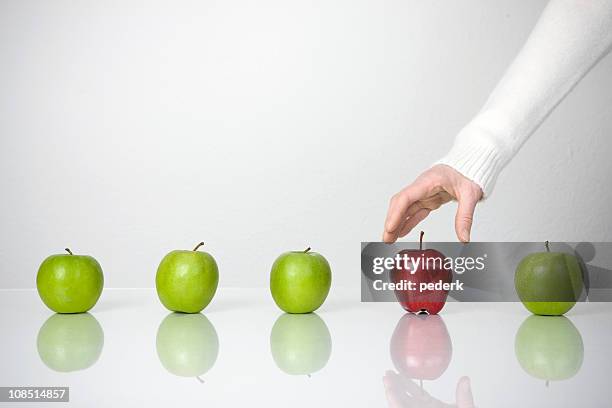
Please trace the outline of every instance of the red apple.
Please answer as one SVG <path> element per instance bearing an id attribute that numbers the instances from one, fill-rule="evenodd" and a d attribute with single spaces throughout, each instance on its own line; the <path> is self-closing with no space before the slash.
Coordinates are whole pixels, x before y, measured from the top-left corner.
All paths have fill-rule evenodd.
<path id="1" fill-rule="evenodd" d="M 445 261 L 446 257 L 438 251 L 431 249 L 423 250 L 423 238 L 424 232 L 421 230 L 419 250 L 404 250 L 399 252 L 400 257 L 405 255 L 413 261 L 406 265 L 402 264 L 392 270 L 390 276 L 393 283 L 408 282 L 413 282 L 414 286 L 411 290 L 407 289 L 396 289 L 395 294 L 401 306 L 410 313 L 420 313 L 437 314 L 443 307 L 447 298 L 448 290 L 438 289 L 425 289 L 421 290 L 420 283 L 450 283 L 452 279 L 452 270 L 445 267 Z"/>
<path id="2" fill-rule="evenodd" d="M 452 357 L 452 342 L 444 322 L 440 316 L 405 314 L 399 321 L 393 333 L 390 343 L 390 353 L 392 361 L 397 371 L 404 377 L 421 380 L 435 380 L 443 374 L 449 365 Z"/>

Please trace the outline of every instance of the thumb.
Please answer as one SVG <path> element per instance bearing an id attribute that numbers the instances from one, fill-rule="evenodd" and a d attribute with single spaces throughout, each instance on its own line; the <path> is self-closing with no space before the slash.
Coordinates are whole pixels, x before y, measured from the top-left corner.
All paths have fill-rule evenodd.
<path id="1" fill-rule="evenodd" d="M 473 408 L 474 406 L 473 397 L 471 389 L 470 379 L 467 377 L 462 377 L 458 382 L 456 390 L 456 398 L 457 408 Z"/>
<path id="2" fill-rule="evenodd" d="M 480 199 L 474 194 L 464 194 L 459 197 L 457 211 L 455 219 L 455 228 L 457 236 L 461 242 L 469 242 L 471 230 L 476 205 Z"/>

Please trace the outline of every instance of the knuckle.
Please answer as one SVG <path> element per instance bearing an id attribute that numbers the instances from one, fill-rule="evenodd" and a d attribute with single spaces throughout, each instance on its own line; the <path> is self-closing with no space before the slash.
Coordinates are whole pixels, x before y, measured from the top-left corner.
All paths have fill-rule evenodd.
<path id="1" fill-rule="evenodd" d="M 442 172 L 432 172 L 431 176 L 430 177 L 430 183 L 435 187 L 443 186 L 445 178 Z"/>
<path id="2" fill-rule="evenodd" d="M 479 201 L 482 196 L 482 194 L 481 189 L 477 186 L 469 186 L 469 188 L 465 189 L 462 193 L 463 199 L 469 202 L 475 202 Z"/>
<path id="3" fill-rule="evenodd" d="M 482 190 L 480 186 L 474 182 L 470 180 L 469 179 L 468 187 L 466 190 L 472 197 L 476 198 L 480 198 L 482 195 Z"/>
<path id="4" fill-rule="evenodd" d="M 471 225 L 473 221 L 473 217 L 469 215 L 463 215 L 459 217 L 460 222 L 461 222 L 468 225 L 468 226 L 472 226 Z"/>

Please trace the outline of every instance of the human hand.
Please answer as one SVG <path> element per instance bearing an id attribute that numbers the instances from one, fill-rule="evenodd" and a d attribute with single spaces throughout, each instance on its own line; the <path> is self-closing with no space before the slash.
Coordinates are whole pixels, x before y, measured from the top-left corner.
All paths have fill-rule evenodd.
<path id="1" fill-rule="evenodd" d="M 458 239 L 463 242 L 469 242 L 475 207 L 483 195 L 482 189 L 476 184 L 451 167 L 440 164 L 434 166 L 420 175 L 415 181 L 396 194 L 391 199 L 384 228 L 383 241 L 389 243 L 395 242 L 398 238 L 406 236 L 414 227 L 428 216 L 431 211 L 452 200 L 459 201 L 455 221 L 455 229 Z"/>
<path id="2" fill-rule="evenodd" d="M 425 407 L 430 408 L 474 408 L 474 404 L 470 381 L 469 377 L 461 377 L 457 383 L 454 403 L 445 403 L 432 396 L 422 388 L 422 383 L 419 387 L 413 380 L 404 377 L 393 371 L 387 371 L 382 379 L 389 408 Z"/>

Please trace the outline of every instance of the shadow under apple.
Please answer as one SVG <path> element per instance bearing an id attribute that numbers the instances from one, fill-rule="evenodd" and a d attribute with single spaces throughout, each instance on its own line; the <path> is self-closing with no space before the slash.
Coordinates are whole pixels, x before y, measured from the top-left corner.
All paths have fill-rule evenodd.
<path id="1" fill-rule="evenodd" d="M 166 370 L 172 374 L 183 377 L 196 377 L 199 381 L 203 382 L 200 377 L 210 370 L 214 365 L 218 356 L 219 348 L 219 341 L 217 333 L 212 323 L 201 313 L 194 314 L 170 313 L 163 320 L 158 329 L 156 339 L 156 348 L 159 360 Z"/>
<path id="2" fill-rule="evenodd" d="M 520 326 L 515 337 L 515 354 L 518 361 L 524 371 L 533 377 L 546 381 L 546 386 L 551 381 L 559 381 L 568 379 L 576 375 L 582 366 L 584 351 L 583 341 L 580 333 L 570 320 L 563 316 L 543 316 L 531 315 Z"/>
<path id="3" fill-rule="evenodd" d="M 277 366 L 285 373 L 291 375 L 310 375 L 325 367 L 331 355 L 332 347 L 332 342 L 329 330 L 323 319 L 315 313 L 303 314 L 290 314 L 284 313 L 277 319 L 271 331 L 270 340 L 271 354 Z"/>
<path id="4" fill-rule="evenodd" d="M 42 362 L 51 369 L 58 372 L 69 372 L 87 369 L 93 365 L 101 355 L 104 343 L 104 331 L 95 317 L 88 313 L 78 314 L 55 314 L 48 318 L 39 330 L 37 338 L 37 349 Z"/>

